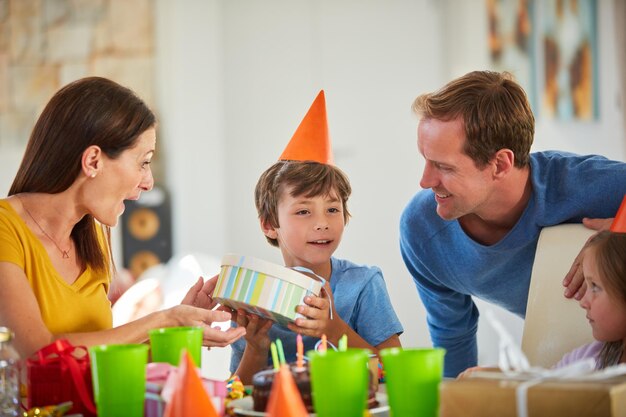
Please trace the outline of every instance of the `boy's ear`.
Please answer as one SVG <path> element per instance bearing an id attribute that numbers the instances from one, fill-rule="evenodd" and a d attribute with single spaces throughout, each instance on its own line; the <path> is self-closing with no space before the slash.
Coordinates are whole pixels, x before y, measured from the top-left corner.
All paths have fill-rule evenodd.
<path id="1" fill-rule="evenodd" d="M 275 228 L 271 225 L 269 221 L 264 220 L 260 220 L 261 231 L 262 230 L 264 234 L 264 235 L 271 239 L 277 239 L 277 232 Z"/>

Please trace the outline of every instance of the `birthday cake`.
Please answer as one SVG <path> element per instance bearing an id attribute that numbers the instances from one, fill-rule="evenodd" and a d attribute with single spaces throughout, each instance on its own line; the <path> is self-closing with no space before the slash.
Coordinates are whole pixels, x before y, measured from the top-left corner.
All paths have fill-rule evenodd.
<path id="1" fill-rule="evenodd" d="M 252 381 L 253 387 L 252 394 L 254 406 L 254 411 L 263 412 L 266 410 L 274 378 L 276 373 L 273 368 L 269 368 L 256 373 L 253 377 Z M 298 368 L 294 362 L 289 367 L 298 389 L 302 397 L 303 402 L 308 412 L 313 413 L 314 411 L 312 402 L 310 374 L 308 363 L 303 367 Z M 375 397 L 376 391 L 374 380 L 370 372 L 368 395 L 368 408 L 376 408 L 379 404 Z"/>

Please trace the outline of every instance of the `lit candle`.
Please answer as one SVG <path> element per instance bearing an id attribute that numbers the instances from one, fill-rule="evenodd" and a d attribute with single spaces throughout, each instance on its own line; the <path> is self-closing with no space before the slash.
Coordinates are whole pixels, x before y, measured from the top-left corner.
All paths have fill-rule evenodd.
<path id="1" fill-rule="evenodd" d="M 347 335 L 345 334 L 339 339 L 338 346 L 338 350 L 341 351 L 346 351 L 347 349 Z"/>
<path id="2" fill-rule="evenodd" d="M 276 345 L 274 342 L 271 342 L 270 349 L 273 362 L 274 370 L 277 371 L 279 370 L 279 363 Z"/>
<path id="3" fill-rule="evenodd" d="M 303 368 L 303 344 L 302 337 L 299 333 L 297 336 L 297 367 L 299 368 Z"/>
<path id="4" fill-rule="evenodd" d="M 280 339 L 276 339 L 276 345 L 280 362 L 280 364 L 286 364 L 286 362 L 282 342 Z"/>
<path id="5" fill-rule="evenodd" d="M 326 352 L 327 348 L 327 338 L 325 334 L 323 334 L 321 340 L 321 347 L 320 351 L 325 352 Z"/>

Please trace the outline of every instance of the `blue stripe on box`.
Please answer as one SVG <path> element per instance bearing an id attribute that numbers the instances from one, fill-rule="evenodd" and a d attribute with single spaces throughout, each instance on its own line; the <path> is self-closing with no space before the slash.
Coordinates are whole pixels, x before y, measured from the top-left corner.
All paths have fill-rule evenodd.
<path id="1" fill-rule="evenodd" d="M 278 285 L 276 290 L 272 298 L 271 310 L 274 311 L 276 311 L 276 306 L 280 293 L 282 286 L 283 281 L 275 279 L 276 282 L 277 280 Z"/>
<path id="2" fill-rule="evenodd" d="M 224 293 L 224 296 L 228 298 L 233 298 L 234 293 L 233 295 L 234 286 L 238 272 L 240 271 L 241 266 L 245 260 L 245 256 L 241 256 L 240 258 L 237 266 L 233 266 L 231 269 L 228 281 L 228 285 Z"/>
<path id="3" fill-rule="evenodd" d="M 246 303 L 250 304 L 251 299 L 255 288 L 256 286 L 257 279 L 260 273 L 256 271 L 252 271 L 252 276 L 250 282 L 249 287 L 245 296 L 243 300 Z"/>
<path id="4" fill-rule="evenodd" d="M 247 269 L 244 278 L 244 285 L 243 289 L 246 293 L 240 293 L 239 295 L 241 300 L 246 300 L 251 290 L 251 282 L 254 271 Z"/>
<path id="5" fill-rule="evenodd" d="M 232 294 L 236 276 L 240 268 L 238 267 L 234 266 L 230 267 L 230 272 L 226 288 L 224 292 L 224 297 L 228 298 L 232 298 Z"/>

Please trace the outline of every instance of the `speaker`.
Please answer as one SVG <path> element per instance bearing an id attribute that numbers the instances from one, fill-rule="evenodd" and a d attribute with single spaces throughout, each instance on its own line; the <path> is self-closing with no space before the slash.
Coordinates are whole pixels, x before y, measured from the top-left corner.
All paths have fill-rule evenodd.
<path id="1" fill-rule="evenodd" d="M 122 240 L 123 266 L 129 270 L 132 276 L 136 279 L 147 269 L 155 265 L 168 262 L 172 255 L 171 207 L 168 193 L 162 187 L 154 186 L 152 190 L 142 193 L 140 199 L 136 201 L 129 200 L 125 202 L 125 211 L 122 216 Z"/>

